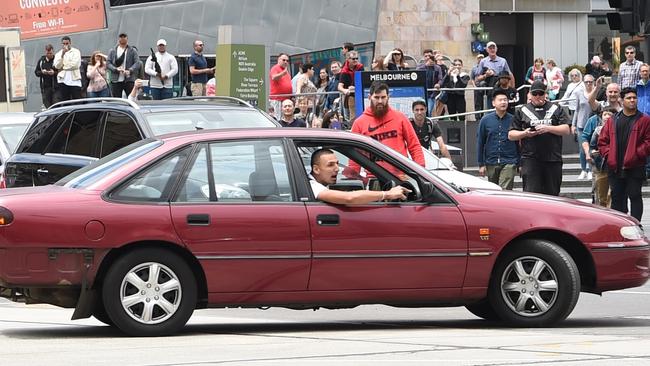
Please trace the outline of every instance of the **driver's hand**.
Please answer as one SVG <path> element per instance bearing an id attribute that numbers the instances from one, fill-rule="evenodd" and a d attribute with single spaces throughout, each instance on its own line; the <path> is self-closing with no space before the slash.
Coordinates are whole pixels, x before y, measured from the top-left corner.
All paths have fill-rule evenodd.
<path id="1" fill-rule="evenodd" d="M 408 197 L 406 195 L 412 191 L 402 186 L 396 186 L 389 190 L 386 194 L 386 199 L 391 200 L 404 200 Z"/>

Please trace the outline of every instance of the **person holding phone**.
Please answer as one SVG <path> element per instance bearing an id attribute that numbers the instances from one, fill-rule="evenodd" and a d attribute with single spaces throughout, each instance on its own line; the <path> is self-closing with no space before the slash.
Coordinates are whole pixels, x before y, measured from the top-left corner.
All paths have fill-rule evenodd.
<path id="1" fill-rule="evenodd" d="M 570 134 L 570 128 L 571 122 L 566 112 L 559 106 L 546 100 L 546 85 L 540 81 L 535 81 L 530 88 L 531 101 L 516 110 L 508 134 L 508 139 L 512 141 L 520 141 L 521 163 L 521 171 L 524 192 L 531 192 L 559 196 L 562 180 L 562 136 Z"/>
<path id="2" fill-rule="evenodd" d="M 139 100 L 151 100 L 152 98 L 151 96 L 144 93 L 143 87 L 149 86 L 149 80 L 137 79 L 134 82 L 134 86 L 131 91 L 127 98 L 129 100 L 135 102 Z"/>
<path id="3" fill-rule="evenodd" d="M 35 74 L 39 78 L 43 107 L 48 108 L 56 102 L 55 94 L 56 96 L 57 78 L 56 79 L 57 71 L 54 67 L 54 52 L 53 47 L 50 43 L 45 46 L 45 55 L 41 56 L 38 62 L 36 63 Z"/>
<path id="4" fill-rule="evenodd" d="M 80 68 L 81 66 L 81 55 L 80 51 L 72 46 L 70 37 L 65 36 L 61 38 L 62 48 L 56 54 L 54 58 L 54 68 L 61 71 L 57 72 L 58 95 L 58 100 L 62 101 L 81 98 L 81 93 L 82 81 Z"/>

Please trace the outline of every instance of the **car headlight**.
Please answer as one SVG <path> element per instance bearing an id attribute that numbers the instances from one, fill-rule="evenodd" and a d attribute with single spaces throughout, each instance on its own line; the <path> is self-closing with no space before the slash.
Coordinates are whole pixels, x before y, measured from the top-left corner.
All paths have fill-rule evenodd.
<path id="1" fill-rule="evenodd" d="M 639 240 L 644 238 L 644 233 L 643 229 L 639 226 L 634 225 L 636 226 L 629 226 L 621 227 L 620 229 L 620 233 L 623 238 L 630 240 Z"/>

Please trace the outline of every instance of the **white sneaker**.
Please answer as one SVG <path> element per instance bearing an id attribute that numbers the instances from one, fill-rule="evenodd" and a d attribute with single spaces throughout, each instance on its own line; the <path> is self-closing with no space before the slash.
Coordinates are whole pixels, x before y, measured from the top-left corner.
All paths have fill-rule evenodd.
<path id="1" fill-rule="evenodd" d="M 583 171 L 582 170 L 580 174 L 577 178 L 578 180 L 582 180 L 586 178 L 587 176 L 587 172 Z"/>
<path id="2" fill-rule="evenodd" d="M 590 170 L 587 174 L 587 180 L 592 180 L 593 178 L 592 172 Z"/>

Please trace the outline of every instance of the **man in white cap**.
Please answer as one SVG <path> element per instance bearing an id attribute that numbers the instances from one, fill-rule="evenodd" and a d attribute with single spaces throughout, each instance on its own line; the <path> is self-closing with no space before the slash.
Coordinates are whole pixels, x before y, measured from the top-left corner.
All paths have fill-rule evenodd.
<path id="1" fill-rule="evenodd" d="M 170 98 L 173 96 L 173 77 L 178 73 L 178 65 L 175 57 L 166 51 L 167 42 L 163 39 L 159 39 L 157 42 L 157 47 L 158 51 L 154 53 L 152 49 L 152 55 L 147 58 L 145 65 L 145 73 L 150 76 L 150 94 L 154 100 L 160 100 Z"/>
<path id="2" fill-rule="evenodd" d="M 489 55 L 479 62 L 479 68 L 484 71 L 482 74 L 475 78 L 475 82 L 485 82 L 485 86 L 494 87 L 498 80 L 500 74 L 505 71 L 509 73 L 510 77 L 510 86 L 514 88 L 515 80 L 507 61 L 503 58 L 497 55 L 497 46 L 495 42 L 491 41 L 486 44 L 488 54 Z M 489 93 L 488 100 L 491 100 L 491 93 Z"/>

